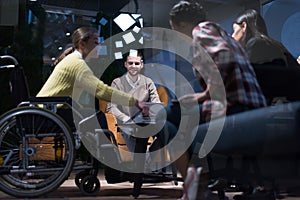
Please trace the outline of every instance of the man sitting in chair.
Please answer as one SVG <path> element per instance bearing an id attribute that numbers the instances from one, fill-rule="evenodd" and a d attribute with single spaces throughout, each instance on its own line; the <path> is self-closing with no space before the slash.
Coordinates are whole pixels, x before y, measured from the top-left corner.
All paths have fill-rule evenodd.
<path id="1" fill-rule="evenodd" d="M 154 82 L 150 78 L 145 76 L 140 73 L 144 66 L 142 52 L 139 50 L 129 50 L 131 51 L 124 56 L 124 65 L 127 71 L 124 75 L 118 78 L 114 79 L 111 85 L 112 87 L 122 91 L 133 96 L 138 99 L 145 102 L 161 103 L 160 98 L 157 92 L 157 89 Z M 132 107 L 117 105 L 110 102 L 107 107 L 107 111 L 115 115 L 117 119 L 118 123 L 125 123 L 131 120 L 139 111 L 139 110 Z M 136 138 L 132 136 L 132 129 L 128 128 L 122 128 L 122 134 L 125 142 L 130 152 L 134 152 L 136 143 Z"/>

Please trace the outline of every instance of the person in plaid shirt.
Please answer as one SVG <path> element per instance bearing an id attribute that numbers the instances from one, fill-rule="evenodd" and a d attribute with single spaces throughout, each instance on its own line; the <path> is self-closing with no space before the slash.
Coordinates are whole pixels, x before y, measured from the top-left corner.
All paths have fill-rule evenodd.
<path id="1" fill-rule="evenodd" d="M 170 13 L 170 23 L 172 28 L 193 38 L 194 45 L 193 58 L 193 67 L 200 82 L 203 92 L 199 93 L 184 95 L 178 99 L 184 103 L 190 103 L 196 101 L 202 103 L 202 107 L 201 120 L 206 121 L 210 119 L 209 115 L 212 111 L 212 108 L 220 108 L 219 103 L 226 104 L 223 109 L 226 115 L 231 114 L 247 110 L 266 106 L 266 100 L 257 81 L 254 70 L 250 63 L 245 50 L 224 30 L 217 24 L 213 22 L 206 21 L 205 13 L 202 6 L 197 3 L 190 3 L 186 1 L 179 1 L 181 2 L 174 6 Z M 227 103 L 217 94 L 213 101 L 209 95 L 209 90 L 213 91 L 223 86 L 224 83 Z M 207 61 L 207 57 L 211 57 L 213 62 Z M 221 79 L 217 78 L 221 75 Z"/>
<path id="2" fill-rule="evenodd" d="M 207 77 L 199 76 L 200 82 L 205 94 L 203 99 L 202 110 L 202 116 L 209 119 L 210 114 L 218 99 L 212 101 L 208 94 L 208 87 L 221 87 L 224 83 L 227 104 L 225 108 L 227 115 L 247 110 L 266 106 L 266 102 L 256 78 L 255 73 L 242 47 L 237 43 L 220 27 L 216 24 L 211 22 L 202 22 L 193 29 L 193 41 L 203 47 L 213 60 L 216 66 L 206 65 L 198 59 L 203 52 L 199 49 L 199 45 L 195 45 L 194 54 L 193 67 L 197 70 L 199 70 L 201 74 L 205 74 L 205 70 L 210 72 Z M 216 80 L 219 73 L 223 82 Z M 182 97 L 183 101 L 186 97 Z"/>
<path id="3" fill-rule="evenodd" d="M 218 117 L 232 114 L 266 106 L 266 100 L 258 83 L 256 77 L 254 70 L 250 63 L 245 51 L 230 35 L 217 24 L 206 20 L 206 15 L 202 6 L 195 2 L 181 1 L 173 7 L 169 13 L 170 19 L 170 24 L 172 29 L 187 35 L 193 38 L 193 67 L 195 74 L 198 78 L 203 91 L 199 93 L 187 94 L 178 98 L 179 101 L 184 104 L 194 103 L 196 102 L 201 104 L 200 123 L 209 121 L 214 116 Z M 186 151 L 176 162 L 177 167 L 183 178 L 190 178 L 186 173 L 189 165 L 190 153 Z M 185 192 L 182 199 L 188 199 L 188 194 Z"/>

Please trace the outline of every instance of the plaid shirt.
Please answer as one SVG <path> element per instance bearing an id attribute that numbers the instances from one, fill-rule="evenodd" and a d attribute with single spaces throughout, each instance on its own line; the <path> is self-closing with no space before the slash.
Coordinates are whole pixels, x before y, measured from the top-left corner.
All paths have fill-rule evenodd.
<path id="1" fill-rule="evenodd" d="M 193 67 L 200 72 L 199 80 L 203 89 L 206 89 L 208 83 L 216 87 L 213 88 L 220 88 L 224 83 L 227 103 L 227 109 L 236 105 L 244 105 L 250 108 L 256 108 L 266 106 L 266 101 L 264 96 L 257 81 L 255 73 L 251 65 L 245 52 L 237 42 L 221 28 L 217 24 L 210 22 L 203 22 L 194 28 L 193 33 L 194 46 Z M 220 102 L 213 101 L 218 99 L 218 95 L 214 95 L 214 100 L 210 98 L 204 101 L 202 110 L 205 114 L 211 112 L 213 106 L 216 106 L 213 108 L 220 108 Z M 216 78 L 221 76 L 221 78 Z"/>

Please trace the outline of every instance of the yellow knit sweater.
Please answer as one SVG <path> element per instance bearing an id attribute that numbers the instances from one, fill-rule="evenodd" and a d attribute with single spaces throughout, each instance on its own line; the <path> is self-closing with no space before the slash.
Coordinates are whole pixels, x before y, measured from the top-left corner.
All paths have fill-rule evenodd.
<path id="1" fill-rule="evenodd" d="M 85 91 L 91 94 L 100 99 L 120 105 L 134 106 L 136 101 L 134 97 L 130 95 L 115 89 L 107 85 L 97 78 L 90 69 L 84 60 L 80 58 L 78 54 L 72 53 L 66 57 L 57 65 L 52 73 L 40 91 L 37 95 L 37 97 L 65 96 L 69 96 L 73 98 L 73 100 L 78 101 L 81 93 Z"/>

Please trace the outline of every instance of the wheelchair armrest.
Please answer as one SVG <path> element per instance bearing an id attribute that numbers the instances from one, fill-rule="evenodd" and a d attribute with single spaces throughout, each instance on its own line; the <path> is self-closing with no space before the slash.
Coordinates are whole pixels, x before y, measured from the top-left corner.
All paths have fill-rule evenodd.
<path id="1" fill-rule="evenodd" d="M 82 118 L 82 114 L 77 111 L 80 109 L 80 105 L 78 104 L 74 101 L 72 101 L 72 98 L 68 96 L 59 96 L 55 97 L 30 97 L 29 96 L 28 101 L 24 101 L 19 104 L 18 103 L 18 107 L 25 106 L 37 106 L 44 109 L 50 110 L 53 112 L 57 113 L 57 111 L 61 108 L 66 108 L 71 110 L 76 113 L 76 115 Z M 70 120 L 73 121 L 73 120 L 74 119 Z"/>
<path id="2" fill-rule="evenodd" d="M 29 97 L 27 101 L 24 101 L 19 104 L 18 107 L 22 106 L 37 105 L 43 105 L 49 107 L 53 107 L 59 105 L 65 105 L 70 108 L 73 106 L 76 109 L 80 107 L 76 102 L 73 102 L 71 97 L 67 96 L 58 96 L 56 97 Z"/>
<path id="3" fill-rule="evenodd" d="M 29 98 L 29 102 L 36 103 L 44 103 L 48 102 L 60 104 L 64 104 L 66 103 L 70 105 L 72 105 L 72 98 L 68 96 L 59 96 L 55 97 L 31 97 Z"/>

